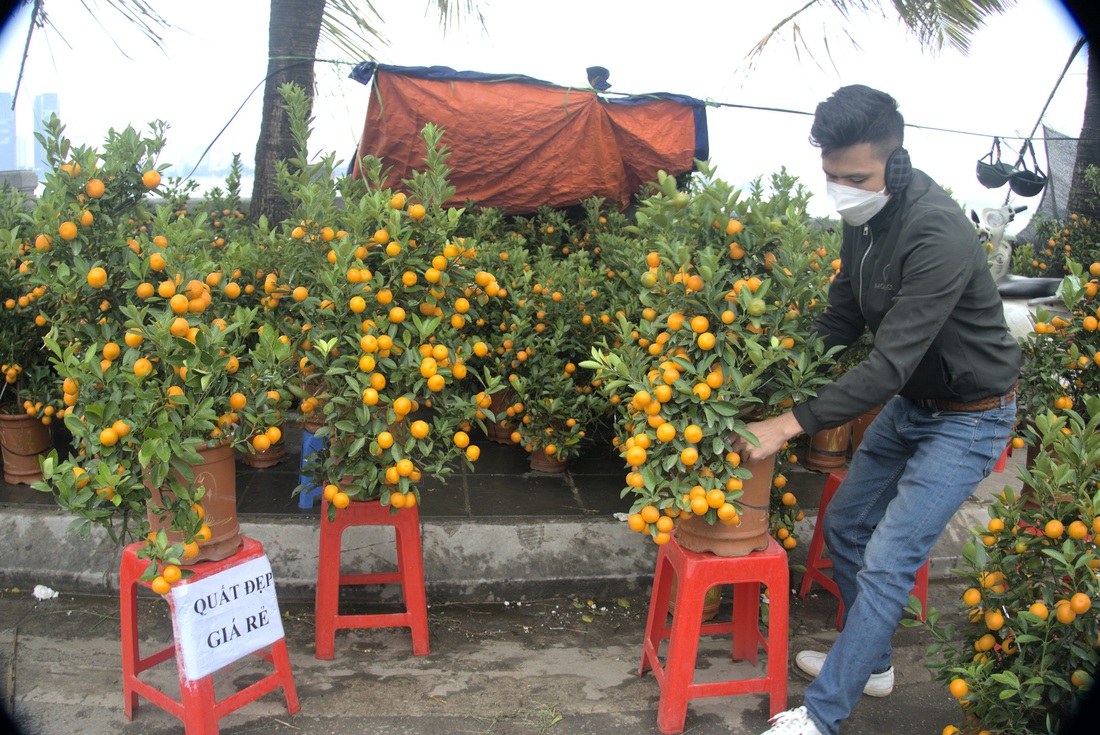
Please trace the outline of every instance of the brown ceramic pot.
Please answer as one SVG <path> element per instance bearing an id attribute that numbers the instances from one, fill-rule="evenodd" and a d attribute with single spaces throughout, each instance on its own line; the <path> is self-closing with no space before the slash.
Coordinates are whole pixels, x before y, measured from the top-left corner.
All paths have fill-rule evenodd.
<path id="1" fill-rule="evenodd" d="M 44 455 L 53 445 L 52 433 L 49 426 L 43 424 L 39 418 L 22 413 L 12 414 L 0 413 L 0 447 L 3 459 L 4 481 L 10 484 L 29 484 L 41 480 L 40 456 Z"/>
<path id="2" fill-rule="evenodd" d="M 704 602 L 702 610 L 702 621 L 706 622 L 711 620 L 717 616 L 721 604 L 722 596 L 722 585 L 717 585 L 708 589 L 704 597 Z M 669 614 L 675 615 L 675 604 L 677 585 L 677 579 L 674 572 L 673 574 L 670 591 L 670 595 L 668 609 Z"/>
<path id="3" fill-rule="evenodd" d="M 202 485 L 205 489 L 201 502 L 205 515 L 204 521 L 211 531 L 211 540 L 200 544 L 198 555 L 188 561 L 192 564 L 207 561 L 217 561 L 232 556 L 241 546 L 240 526 L 237 519 L 235 450 L 232 445 L 223 444 L 199 449 L 204 462 L 191 466 L 197 486 Z M 166 530 L 169 539 L 172 543 L 182 540 L 179 533 L 167 531 L 167 519 L 149 511 L 150 531 Z M 161 488 L 150 488 L 152 495 L 150 506 L 163 507 Z"/>
<path id="4" fill-rule="evenodd" d="M 245 451 L 242 455 L 242 461 L 251 467 L 261 469 L 273 467 L 283 462 L 286 458 L 287 454 L 284 440 L 281 437 L 279 441 L 271 445 L 268 449 L 260 451 Z"/>
<path id="5" fill-rule="evenodd" d="M 679 520 L 674 531 L 678 543 L 684 548 L 696 552 L 710 552 L 720 556 L 731 557 L 742 556 L 767 547 L 770 511 L 769 506 L 775 459 L 774 455 L 765 459 L 742 464 L 753 476 L 745 481 L 742 490 L 742 495 L 735 503 L 741 507 L 740 523 L 728 526 L 720 522 L 713 524 L 708 523 L 704 516 L 690 516 Z"/>
<path id="6" fill-rule="evenodd" d="M 864 434 L 874 420 L 880 412 L 882 407 L 876 407 L 851 422 L 851 453 L 854 453 L 862 442 Z"/>
<path id="7" fill-rule="evenodd" d="M 530 454 L 530 466 L 533 471 L 551 474 L 559 474 L 565 472 L 568 464 L 567 460 L 554 458 L 541 449 L 537 449 Z"/>
<path id="8" fill-rule="evenodd" d="M 839 427 L 819 431 L 812 435 L 806 459 L 802 463 L 806 469 L 822 472 L 831 472 L 845 467 L 851 429 L 850 422 Z"/>
<path id="9" fill-rule="evenodd" d="M 497 443 L 510 445 L 515 443 L 511 440 L 511 435 L 515 430 L 516 424 L 509 420 L 505 410 L 516 402 L 516 394 L 510 389 L 506 389 L 495 392 L 489 396 L 491 401 L 489 409 L 498 420 L 494 422 L 486 421 L 486 435 L 488 440 Z"/>

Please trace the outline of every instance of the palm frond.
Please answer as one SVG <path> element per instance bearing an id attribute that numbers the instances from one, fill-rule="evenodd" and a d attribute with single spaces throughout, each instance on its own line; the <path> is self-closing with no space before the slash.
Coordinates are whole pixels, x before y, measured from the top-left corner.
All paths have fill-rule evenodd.
<path id="1" fill-rule="evenodd" d="M 326 48 L 326 53 L 356 62 L 372 58 L 377 49 L 388 44 L 381 30 L 383 20 L 370 0 L 326 0 L 320 36 L 321 42 Z"/>
<path id="2" fill-rule="evenodd" d="M 1015 0 L 892 0 L 895 11 L 911 33 L 917 38 L 923 49 L 938 52 L 947 44 L 964 55 L 968 53 L 972 36 L 985 25 L 985 19 L 994 14 L 1000 14 L 1015 4 Z"/>
<path id="3" fill-rule="evenodd" d="M 746 58 L 748 62 L 748 68 L 750 71 L 762 54 L 768 44 L 783 28 L 789 24 L 795 24 L 797 19 L 800 15 L 819 3 L 822 0 L 808 0 L 808 2 L 772 27 L 755 45 Z M 846 14 L 846 10 L 842 6 L 841 12 Z M 796 56 L 798 54 L 796 46 Z"/>
<path id="4" fill-rule="evenodd" d="M 889 0 L 889 5 L 909 31 L 916 37 L 925 51 L 938 52 L 948 44 L 965 55 L 969 50 L 971 38 L 985 23 L 986 17 L 1004 12 L 1015 5 L 1015 0 Z M 766 46 L 787 26 L 797 27 L 797 18 L 813 7 L 828 4 L 846 21 L 854 11 L 865 14 L 875 11 L 886 17 L 886 0 L 808 0 L 804 5 L 776 24 L 753 48 L 747 56 L 749 71 L 757 63 Z M 796 29 L 794 36 L 796 55 L 801 59 L 800 48 L 812 60 L 813 54 L 804 37 Z M 858 48 L 854 38 L 845 27 L 845 33 Z M 828 51 L 828 35 L 823 32 L 823 36 Z"/>
<path id="5" fill-rule="evenodd" d="M 139 30 L 160 50 L 164 50 L 164 40 L 159 31 L 172 27 L 170 23 L 156 11 L 144 0 L 108 0 L 109 7 L 121 15 L 128 22 Z M 32 38 L 36 28 L 49 29 L 66 45 L 71 46 L 54 24 L 50 20 L 45 10 L 45 0 L 24 0 L 24 5 L 33 3 L 32 11 L 24 50 L 13 97 L 13 109 L 24 76 Z M 131 58 L 122 46 L 117 42 L 97 15 L 98 5 L 93 9 L 86 0 L 80 0 L 81 4 L 92 19 L 103 31 L 107 37 L 126 58 Z"/>
<path id="6" fill-rule="evenodd" d="M 170 23 L 154 9 L 150 3 L 143 0 L 108 0 L 108 6 L 123 17 L 126 21 L 143 33 L 157 48 L 163 50 L 164 40 L 159 31 L 173 27 Z M 105 34 L 110 38 L 110 34 L 100 21 L 95 10 L 91 8 L 86 0 L 80 1 L 90 16 L 103 28 Z"/>
<path id="7" fill-rule="evenodd" d="M 327 0 L 322 21 L 321 43 L 329 54 L 347 60 L 359 61 L 373 58 L 379 49 L 388 43 L 383 30 L 384 20 L 370 0 Z M 485 21 L 477 0 L 426 0 L 426 15 L 434 9 L 445 32 L 458 27 L 468 19 L 475 19 L 484 31 Z"/>
<path id="8" fill-rule="evenodd" d="M 485 31 L 485 18 L 479 6 L 478 0 L 433 0 L 435 5 L 440 24 L 445 33 L 453 27 L 458 27 L 467 19 L 476 19 L 481 29 Z M 429 7 L 433 1 L 429 0 Z"/>

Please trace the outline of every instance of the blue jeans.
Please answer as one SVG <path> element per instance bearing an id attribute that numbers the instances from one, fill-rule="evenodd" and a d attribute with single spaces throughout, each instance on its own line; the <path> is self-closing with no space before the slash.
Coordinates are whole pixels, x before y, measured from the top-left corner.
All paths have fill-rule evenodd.
<path id="1" fill-rule="evenodd" d="M 1004 450 L 1015 422 L 1016 403 L 983 411 L 965 412 L 932 410 L 899 395 L 890 401 L 870 426 L 851 462 L 847 477 L 831 501 L 823 522 L 834 574 L 846 611 L 845 624 L 819 675 L 806 691 L 804 702 L 812 720 L 824 735 L 837 735 L 840 721 L 846 719 L 859 699 L 870 674 L 888 669 L 892 656 L 891 638 L 900 620 L 918 571 L 959 507 L 991 471 Z"/>

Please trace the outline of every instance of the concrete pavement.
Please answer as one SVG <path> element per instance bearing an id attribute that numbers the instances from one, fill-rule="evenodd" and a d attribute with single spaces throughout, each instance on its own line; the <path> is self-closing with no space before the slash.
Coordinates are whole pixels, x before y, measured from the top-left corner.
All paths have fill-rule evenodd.
<path id="1" fill-rule="evenodd" d="M 652 675 L 636 676 L 656 547 L 604 513 L 570 518 L 423 519 L 432 654 L 414 658 L 408 633 L 397 629 L 338 632 L 336 660 L 326 663 L 313 658 L 312 586 L 316 571 L 316 519 L 257 515 L 242 517 L 243 532 L 263 541 L 274 571 L 302 711 L 290 717 L 278 691 L 222 719 L 222 733 L 348 734 L 353 733 L 655 733 L 659 689 Z M 165 735 L 184 731 L 176 719 L 143 700 L 133 723 L 123 718 L 117 597 L 118 551 L 104 538 L 82 541 L 65 532 L 71 518 L 47 506 L 5 505 L 6 534 L 0 535 L 0 662 L 7 673 L 2 688 L 4 704 L 28 734 L 109 733 Z M 897 692 L 884 700 L 864 698 L 843 733 L 930 733 L 960 719 L 957 704 L 923 664 L 930 639 L 919 630 L 899 629 L 896 639 Z M 1014 467 L 1018 454 L 1005 473 L 992 475 L 958 513 L 934 551 L 929 604 L 956 616 L 963 585 L 950 574 L 973 527 L 986 524 L 988 499 L 1007 485 L 1019 486 Z M 766 728 L 767 700 L 759 695 L 694 701 L 684 731 L 700 735 L 761 732 Z M 825 650 L 835 638 L 836 601 L 819 589 L 804 601 L 792 599 L 790 655 L 807 646 Z M 389 563 L 393 541 L 369 535 L 345 540 L 345 569 Z M 150 595 L 141 598 L 143 647 L 172 640 L 165 602 Z M 241 661 L 218 675 L 221 688 L 229 692 L 258 679 L 268 670 L 259 662 Z M 729 670 L 728 643 L 715 639 L 704 644 L 697 677 L 713 676 Z M 149 671 L 148 679 L 171 690 L 177 676 L 171 662 Z M 789 705 L 797 705 L 807 683 L 791 665 Z M 793 564 L 801 563 L 816 515 L 811 506 Z M 378 596 L 357 596 L 348 602 L 364 609 L 384 605 L 392 589 Z M 36 601 L 30 593 L 36 583 L 62 592 L 56 600 Z M 801 472 L 792 484 L 821 479 Z"/>
<path id="2" fill-rule="evenodd" d="M 593 735 L 611 733 L 655 734 L 659 688 L 652 675 L 638 676 L 647 599 L 635 596 L 624 598 L 567 598 L 519 604 L 434 604 L 429 611 L 431 654 L 414 658 L 409 633 L 398 629 L 340 631 L 333 662 L 314 659 L 312 605 L 296 602 L 280 604 L 301 710 L 289 716 L 279 689 L 221 720 L 222 734 L 265 733 L 296 735 L 404 735 L 414 733 L 524 735 Z M 166 735 L 184 732 L 178 720 L 142 699 L 132 723 L 123 716 L 117 599 L 111 597 L 62 595 L 54 600 L 36 601 L 28 590 L 0 594 L 0 663 L 8 673 L 2 696 L 26 735 Z M 929 638 L 917 630 L 901 629 L 896 637 L 896 691 L 890 698 L 862 700 L 843 732 L 927 735 L 960 718 L 957 704 L 923 664 Z M 692 701 L 683 732 L 698 735 L 762 732 L 767 727 L 768 701 L 762 694 Z M 826 650 L 835 638 L 835 604 L 829 596 L 815 593 L 803 601 L 792 598 L 791 653 L 807 646 Z M 142 595 L 140 613 L 142 652 L 146 655 L 172 640 L 165 602 Z M 747 676 L 752 667 L 728 660 L 728 639 L 703 639 L 697 680 L 735 671 Z M 252 682 L 270 670 L 264 663 L 246 658 L 214 676 L 220 697 Z M 957 583 L 941 580 L 930 585 L 930 604 L 954 612 L 963 587 Z M 173 663 L 165 662 L 142 676 L 170 693 L 179 692 Z M 797 705 L 808 682 L 792 670 L 789 681 L 789 704 Z M 726 599 L 719 615 L 728 618 L 730 602 Z"/>

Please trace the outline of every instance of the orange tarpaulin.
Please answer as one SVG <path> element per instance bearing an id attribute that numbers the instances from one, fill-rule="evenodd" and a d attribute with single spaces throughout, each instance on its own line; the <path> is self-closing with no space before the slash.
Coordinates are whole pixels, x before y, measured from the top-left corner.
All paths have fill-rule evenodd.
<path id="1" fill-rule="evenodd" d="M 512 214 L 532 212 L 542 205 L 565 208 L 597 195 L 626 208 L 634 194 L 645 184 L 656 180 L 659 169 L 674 175 L 692 170 L 694 158 L 706 158 L 706 122 L 703 102 L 679 95 L 652 95 L 606 99 L 592 91 L 564 88 L 524 77 L 458 72 L 442 67 L 392 67 L 368 63 L 367 80 L 373 71 L 373 87 L 357 158 L 375 156 L 391 169 L 384 186 L 400 190 L 401 182 L 422 166 L 425 153 L 421 130 L 429 121 L 444 129 L 443 143 L 449 150 L 450 183 L 457 191 L 447 206 L 462 206 L 468 198 L 485 207 L 499 207 Z M 358 160 L 354 161 L 353 176 L 360 176 Z"/>

